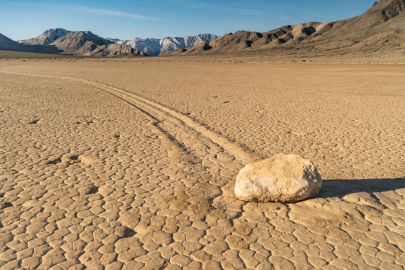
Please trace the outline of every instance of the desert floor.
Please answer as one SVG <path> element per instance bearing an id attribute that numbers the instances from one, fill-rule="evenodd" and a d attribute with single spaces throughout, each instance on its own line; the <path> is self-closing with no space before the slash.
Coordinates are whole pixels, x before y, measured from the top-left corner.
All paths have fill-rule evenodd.
<path id="1" fill-rule="evenodd" d="M 0 68 L 0 269 L 244 269 L 404 269 L 405 258 L 405 65 L 280 64 L 260 63 L 173 63 L 136 60 L 125 62 L 110 61 L 100 62 L 2 61 Z M 241 202 L 232 197 L 235 177 L 244 164 L 280 153 L 296 153 L 315 162 L 325 181 L 320 196 L 294 204 Z"/>

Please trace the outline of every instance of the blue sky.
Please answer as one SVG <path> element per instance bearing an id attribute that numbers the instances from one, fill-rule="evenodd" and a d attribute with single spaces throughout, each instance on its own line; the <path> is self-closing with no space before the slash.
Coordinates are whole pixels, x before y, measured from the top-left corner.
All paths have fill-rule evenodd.
<path id="1" fill-rule="evenodd" d="M 360 14 L 369 9 L 376 0 L 263 0 L 252 0 L 248 1 L 238 0 L 129 0 L 74 0 L 70 1 L 52 0 L 0 0 L 0 32 L 14 40 L 24 39 L 40 35 L 45 29 L 60 27 L 69 30 L 89 30 L 103 37 L 126 39 L 156 37 L 196 35 L 202 33 L 211 33 L 219 35 L 239 30 L 266 31 L 285 25 L 313 21 L 325 22 L 349 18 Z"/>

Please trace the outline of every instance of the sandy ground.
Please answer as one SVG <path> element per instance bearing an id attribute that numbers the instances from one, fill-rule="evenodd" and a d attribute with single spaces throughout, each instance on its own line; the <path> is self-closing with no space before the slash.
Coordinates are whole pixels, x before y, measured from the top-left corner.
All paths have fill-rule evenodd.
<path id="1" fill-rule="evenodd" d="M 405 269 L 405 65 L 362 65 L 223 63 L 85 62 L 19 62 L 3 61 L 0 67 L 0 269 L 9 269 L 322 269 Z M 243 165 L 281 152 L 298 154 L 314 161 L 325 180 L 320 196 L 294 204 L 266 203 L 262 204 L 241 202 L 233 198 L 232 190 L 236 175 Z"/>

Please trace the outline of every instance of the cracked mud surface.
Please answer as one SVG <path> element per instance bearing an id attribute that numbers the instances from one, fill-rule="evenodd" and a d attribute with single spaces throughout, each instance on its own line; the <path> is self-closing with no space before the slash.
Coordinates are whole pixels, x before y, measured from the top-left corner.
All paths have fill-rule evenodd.
<path id="1" fill-rule="evenodd" d="M 115 63 L 22 63 L 1 62 L 0 75 L 0 234 L 0 269 L 326 269 L 403 269 L 405 262 L 405 150 L 405 96 L 402 87 L 405 83 L 404 66 L 294 65 L 235 64 Z M 232 190 L 236 174 L 248 162 L 273 155 L 279 152 L 292 152 L 313 160 L 326 180 L 320 196 L 295 204 L 266 203 L 262 204 L 241 202 L 233 198 Z"/>

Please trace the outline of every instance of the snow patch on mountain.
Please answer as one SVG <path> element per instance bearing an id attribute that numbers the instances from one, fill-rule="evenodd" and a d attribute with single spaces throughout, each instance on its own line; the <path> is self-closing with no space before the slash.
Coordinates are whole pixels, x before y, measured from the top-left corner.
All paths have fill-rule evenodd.
<path id="1" fill-rule="evenodd" d="M 21 41 L 18 42 L 31 45 L 47 45 L 53 42 L 71 32 L 71 31 L 63 29 L 64 28 L 57 28 L 55 29 L 49 29 L 44 32 L 44 33 L 37 37 Z"/>
<path id="2" fill-rule="evenodd" d="M 206 41 L 210 41 L 218 38 L 218 36 L 213 34 L 201 34 L 196 36 L 174 37 L 168 37 L 160 39 L 152 38 L 140 39 L 142 38 L 137 38 L 130 40 L 123 40 L 113 41 L 114 39 L 108 39 L 110 40 L 116 43 L 126 45 L 138 50 L 142 51 L 147 54 L 151 56 L 155 56 L 163 54 L 172 51 L 194 46 Z"/>

